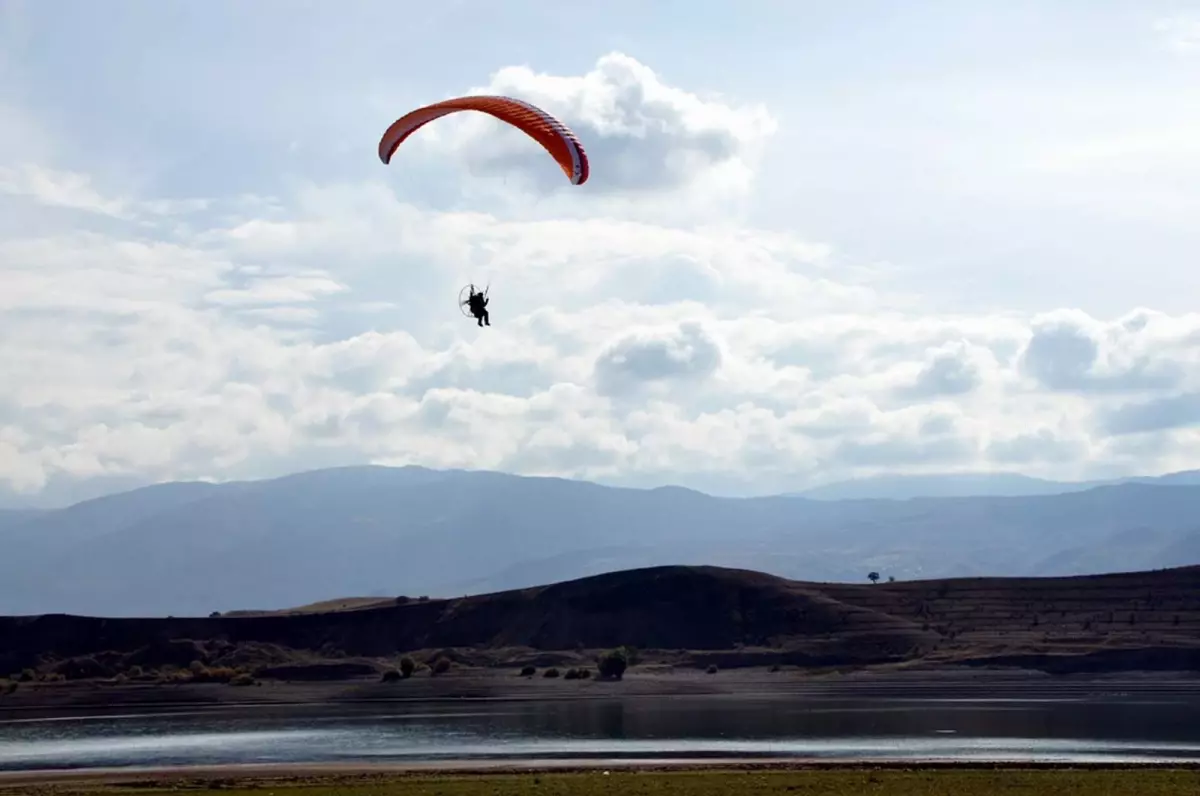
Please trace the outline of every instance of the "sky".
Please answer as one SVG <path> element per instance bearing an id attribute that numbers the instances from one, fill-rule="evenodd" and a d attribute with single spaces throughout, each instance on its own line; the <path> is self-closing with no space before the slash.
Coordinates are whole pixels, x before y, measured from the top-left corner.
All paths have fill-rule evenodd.
<path id="1" fill-rule="evenodd" d="M 1067 480 L 1200 468 L 1200 91 L 1200 4 L 1149 0 L 810 2 L 806 0 L 537 2 L 367 0 L 174 3 L 0 0 L 0 496 L 28 502 L 163 480 L 263 478 L 318 467 L 367 463 L 499 470 L 632 486 L 683 485 L 719 494 L 764 494 L 879 473 L 1011 471 Z M 388 124 L 419 105 L 476 92 L 515 96 L 551 112 L 576 132 L 590 157 L 591 179 L 574 187 L 537 143 L 483 114 L 455 114 L 420 129 L 385 167 L 375 149 Z M 461 285 L 490 284 L 492 327 L 479 329 L 454 304 Z"/>

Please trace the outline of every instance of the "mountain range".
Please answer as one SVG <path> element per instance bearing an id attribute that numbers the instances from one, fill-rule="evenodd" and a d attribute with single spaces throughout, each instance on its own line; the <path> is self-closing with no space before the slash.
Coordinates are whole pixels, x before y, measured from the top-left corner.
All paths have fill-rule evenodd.
<path id="1" fill-rule="evenodd" d="M 268 480 L 227 483 L 178 482 L 149 486 L 50 510 L 0 511 L 0 614 L 68 613 L 115 616 L 196 615 L 240 609 L 274 609 L 345 596 L 456 596 L 520 588 L 612 571 L 671 564 L 736 567 L 806 581 L 863 582 L 870 571 L 901 580 L 938 577 L 1070 575 L 1180 566 L 1200 562 L 1200 488 L 1191 472 L 1052 494 L 840 500 L 789 495 L 727 499 L 676 487 L 629 489 L 556 478 L 525 477 L 492 472 L 363 466 L 310 471 Z"/>

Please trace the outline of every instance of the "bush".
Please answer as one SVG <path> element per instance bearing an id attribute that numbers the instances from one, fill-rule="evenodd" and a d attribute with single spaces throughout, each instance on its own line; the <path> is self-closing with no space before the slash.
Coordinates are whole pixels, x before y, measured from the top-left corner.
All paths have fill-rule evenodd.
<path id="1" fill-rule="evenodd" d="M 192 681 L 198 683 L 229 683 L 241 673 L 239 671 L 229 667 L 206 667 L 202 665 L 198 667 L 192 665 L 189 669 Z"/>
<path id="2" fill-rule="evenodd" d="M 770 667 L 769 671 L 772 673 L 777 673 L 781 671 L 781 667 L 779 664 L 775 664 Z"/>
<path id="3" fill-rule="evenodd" d="M 412 676 L 416 668 L 416 663 L 411 657 L 405 656 L 400 661 L 399 669 L 401 676 L 407 679 Z"/>
<path id="4" fill-rule="evenodd" d="M 619 648 L 603 655 L 599 658 L 597 668 L 600 676 L 605 679 L 621 680 L 628 665 L 628 661 L 623 648 Z"/>
<path id="5" fill-rule="evenodd" d="M 242 687 L 258 685 L 257 681 L 255 679 L 251 674 L 243 672 L 237 675 L 229 681 L 231 686 Z"/>
<path id="6" fill-rule="evenodd" d="M 711 665 L 707 667 L 706 672 L 708 674 L 716 674 L 719 668 L 715 665 Z"/>
<path id="7" fill-rule="evenodd" d="M 592 675 L 591 670 L 587 668 L 580 668 L 578 671 L 579 679 L 590 679 Z"/>
<path id="8" fill-rule="evenodd" d="M 551 667 L 546 670 L 543 675 L 546 678 L 556 678 L 560 676 L 560 672 L 557 668 Z"/>
<path id="9" fill-rule="evenodd" d="M 533 677 L 536 673 L 536 667 L 532 666 L 524 666 L 520 672 L 520 676 L 525 677 Z"/>
<path id="10" fill-rule="evenodd" d="M 391 683 L 400 681 L 402 678 L 402 673 L 397 669 L 391 668 L 383 671 L 381 678 L 381 682 L 386 683 Z"/>
<path id="11" fill-rule="evenodd" d="M 565 680 L 575 680 L 579 679 L 579 671 L 574 668 L 570 668 L 565 672 L 563 676 Z"/>
<path id="12" fill-rule="evenodd" d="M 439 658 L 431 665 L 431 675 L 439 675 L 448 672 L 451 667 L 451 661 L 445 658 Z"/>
<path id="13" fill-rule="evenodd" d="M 15 693 L 19 687 L 19 683 L 14 680 L 3 683 L 0 683 L 0 694 L 5 695 Z"/>

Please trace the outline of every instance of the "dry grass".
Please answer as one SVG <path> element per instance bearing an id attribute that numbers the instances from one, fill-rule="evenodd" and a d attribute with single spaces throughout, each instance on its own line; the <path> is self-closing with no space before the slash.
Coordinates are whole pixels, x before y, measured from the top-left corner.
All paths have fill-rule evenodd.
<path id="1" fill-rule="evenodd" d="M 23 785 L 19 791 L 26 796 L 154 796 L 185 793 L 230 796 L 379 796 L 597 796 L 706 796 L 786 794 L 790 796 L 971 796 L 1101 796 L 1175 796 L 1200 792 L 1200 771 L 1185 769 L 1043 769 L 866 768 L 771 770 L 748 767 L 741 770 L 637 771 L 501 774 L 427 774 L 320 777 L 243 781 L 227 779 L 153 781 L 106 785 Z"/>

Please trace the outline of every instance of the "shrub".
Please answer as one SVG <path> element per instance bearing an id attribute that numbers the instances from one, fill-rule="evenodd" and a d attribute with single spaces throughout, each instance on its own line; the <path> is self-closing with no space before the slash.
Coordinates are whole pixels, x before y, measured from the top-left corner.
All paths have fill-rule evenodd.
<path id="1" fill-rule="evenodd" d="M 399 670 L 402 677 L 407 678 L 411 677 L 416 668 L 416 663 L 411 657 L 405 656 L 400 660 Z"/>
<path id="2" fill-rule="evenodd" d="M 451 667 L 451 661 L 445 658 L 439 658 L 431 665 L 431 675 L 439 675 L 448 672 Z"/>
<path id="3" fill-rule="evenodd" d="M 772 673 L 777 673 L 781 671 L 781 666 L 778 664 L 773 664 L 769 670 Z"/>
<path id="4" fill-rule="evenodd" d="M 242 687 L 258 685 L 258 684 L 254 677 L 248 673 L 244 672 L 238 674 L 233 678 L 229 682 L 231 686 Z"/>
<path id="5" fill-rule="evenodd" d="M 580 668 L 578 671 L 579 679 L 590 679 L 592 675 L 591 670 L 587 668 Z"/>
<path id="6" fill-rule="evenodd" d="M 525 677 L 533 677 L 536 673 L 536 667 L 530 665 L 522 668 L 520 672 L 520 676 Z"/>
<path id="7" fill-rule="evenodd" d="M 189 668 L 189 673 L 192 681 L 198 683 L 228 683 L 238 676 L 239 671 L 229 667 L 206 667 L 202 665 L 196 667 L 195 662 Z"/>
<path id="8" fill-rule="evenodd" d="M 619 648 L 603 655 L 599 658 L 597 668 L 600 676 L 605 679 L 621 680 L 628 664 L 627 658 L 623 649 Z"/>
<path id="9" fill-rule="evenodd" d="M 718 670 L 717 665 L 711 665 L 707 667 L 706 672 L 708 674 L 716 674 Z"/>
<path id="10" fill-rule="evenodd" d="M 560 671 L 556 668 L 552 667 L 545 670 L 543 676 L 546 678 L 556 678 L 560 676 Z"/>
<path id="11" fill-rule="evenodd" d="M 575 680 L 579 679 L 579 671 L 574 668 L 570 668 L 565 672 L 563 676 L 565 680 Z"/>
<path id="12" fill-rule="evenodd" d="M 402 678 L 401 672 L 397 669 L 393 668 L 389 668 L 382 673 L 381 678 L 381 682 L 386 683 L 391 683 L 400 681 Z"/>

